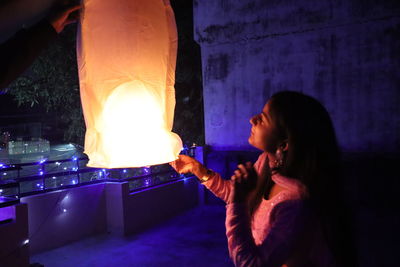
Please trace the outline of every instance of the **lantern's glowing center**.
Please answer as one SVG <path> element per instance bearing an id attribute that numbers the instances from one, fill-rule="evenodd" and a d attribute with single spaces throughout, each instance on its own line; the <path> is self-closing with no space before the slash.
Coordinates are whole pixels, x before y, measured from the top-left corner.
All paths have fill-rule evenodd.
<path id="1" fill-rule="evenodd" d="M 163 111 L 163 101 L 160 95 L 150 86 L 145 86 L 141 81 L 135 80 L 135 81 L 123 83 L 115 88 L 112 93 L 105 102 L 102 115 L 98 117 L 96 131 L 102 133 L 101 146 L 104 149 L 101 162 L 97 162 L 96 157 L 92 157 L 88 165 L 90 166 L 114 168 L 131 167 L 137 167 L 164 163 L 174 161 L 182 146 L 180 139 L 177 135 L 169 131 L 165 122 L 165 115 Z"/>

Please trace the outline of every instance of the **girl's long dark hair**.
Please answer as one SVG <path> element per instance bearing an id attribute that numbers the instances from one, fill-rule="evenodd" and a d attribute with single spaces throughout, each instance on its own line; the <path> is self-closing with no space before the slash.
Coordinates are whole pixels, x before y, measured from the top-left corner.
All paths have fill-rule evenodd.
<path id="1" fill-rule="evenodd" d="M 284 165 L 279 171 L 282 175 L 300 180 L 308 189 L 311 202 L 317 215 L 320 219 L 324 234 L 328 244 L 332 251 L 339 266 L 356 266 L 356 255 L 354 245 L 352 222 L 344 201 L 344 181 L 341 173 L 340 154 L 333 125 L 330 117 L 323 105 L 313 98 L 298 92 L 286 91 L 274 94 L 269 101 L 270 116 L 281 138 L 288 141 L 289 148 L 285 156 Z M 267 179 L 259 188 L 269 192 L 271 188 L 271 181 Z M 258 205 L 259 201 L 253 202 Z M 250 210 L 254 211 L 254 206 Z"/>

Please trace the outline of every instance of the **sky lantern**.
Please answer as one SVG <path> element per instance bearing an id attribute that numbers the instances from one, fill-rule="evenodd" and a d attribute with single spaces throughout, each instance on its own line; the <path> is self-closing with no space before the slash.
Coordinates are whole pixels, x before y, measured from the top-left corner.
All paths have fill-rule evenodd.
<path id="1" fill-rule="evenodd" d="M 84 0 L 77 40 L 77 51 L 81 98 L 86 127 L 85 144 L 85 152 L 89 157 L 88 166 L 106 168 L 138 167 L 165 163 L 175 160 L 182 148 L 182 142 L 178 135 L 172 132 L 172 128 L 175 104 L 175 71 L 177 48 L 177 32 L 173 11 L 168 0 L 119 0 L 115 1 L 93 0 Z"/>

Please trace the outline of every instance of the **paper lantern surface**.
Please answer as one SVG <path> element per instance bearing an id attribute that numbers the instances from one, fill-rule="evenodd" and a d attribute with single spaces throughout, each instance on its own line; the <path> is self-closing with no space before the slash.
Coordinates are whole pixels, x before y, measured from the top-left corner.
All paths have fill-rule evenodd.
<path id="1" fill-rule="evenodd" d="M 86 125 L 85 152 L 89 157 L 88 166 L 106 168 L 138 167 L 166 163 L 176 159 L 182 148 L 181 138 L 172 131 L 175 102 L 175 92 L 174 88 L 177 45 L 177 31 L 173 12 L 168 0 L 118 0 L 114 1 L 94 0 L 84 0 L 77 43 L 77 52 L 82 106 Z"/>

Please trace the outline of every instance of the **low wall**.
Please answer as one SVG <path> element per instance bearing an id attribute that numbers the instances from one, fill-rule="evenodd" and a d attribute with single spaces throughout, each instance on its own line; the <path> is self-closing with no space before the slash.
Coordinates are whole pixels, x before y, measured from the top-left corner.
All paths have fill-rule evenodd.
<path id="1" fill-rule="evenodd" d="M 107 232 L 111 234 L 122 235 L 132 234 L 159 223 L 173 216 L 198 204 L 198 189 L 199 185 L 195 178 L 188 178 L 136 192 L 129 193 L 129 183 L 106 183 L 83 186 L 36 195 L 21 198 L 21 202 L 27 204 L 29 217 L 29 249 L 32 254 L 62 246 L 68 243 L 93 235 Z"/>
<path id="2" fill-rule="evenodd" d="M 190 209 L 198 204 L 198 190 L 199 184 L 196 178 L 188 178 L 164 186 L 160 186 L 143 191 L 137 192 L 130 194 L 124 194 L 124 219 L 125 225 L 124 230 L 124 234 L 127 235 L 135 233 L 150 227 L 176 215 L 182 211 Z"/>
<path id="3" fill-rule="evenodd" d="M 28 204 L 30 252 L 35 253 L 64 245 L 88 236 L 100 233 L 105 232 L 107 228 L 106 219 L 106 211 L 105 184 L 90 185 L 55 191 L 43 194 L 35 195 L 21 198 L 21 202 Z"/>
<path id="4" fill-rule="evenodd" d="M 29 244 L 25 242 L 28 238 L 28 210 L 26 204 L 16 204 L 16 205 L 0 208 L 1 219 L 0 221 L 12 219 L 11 221 L 0 224 L 0 237 L 2 242 L 0 242 L 0 266 L 29 266 Z"/>

